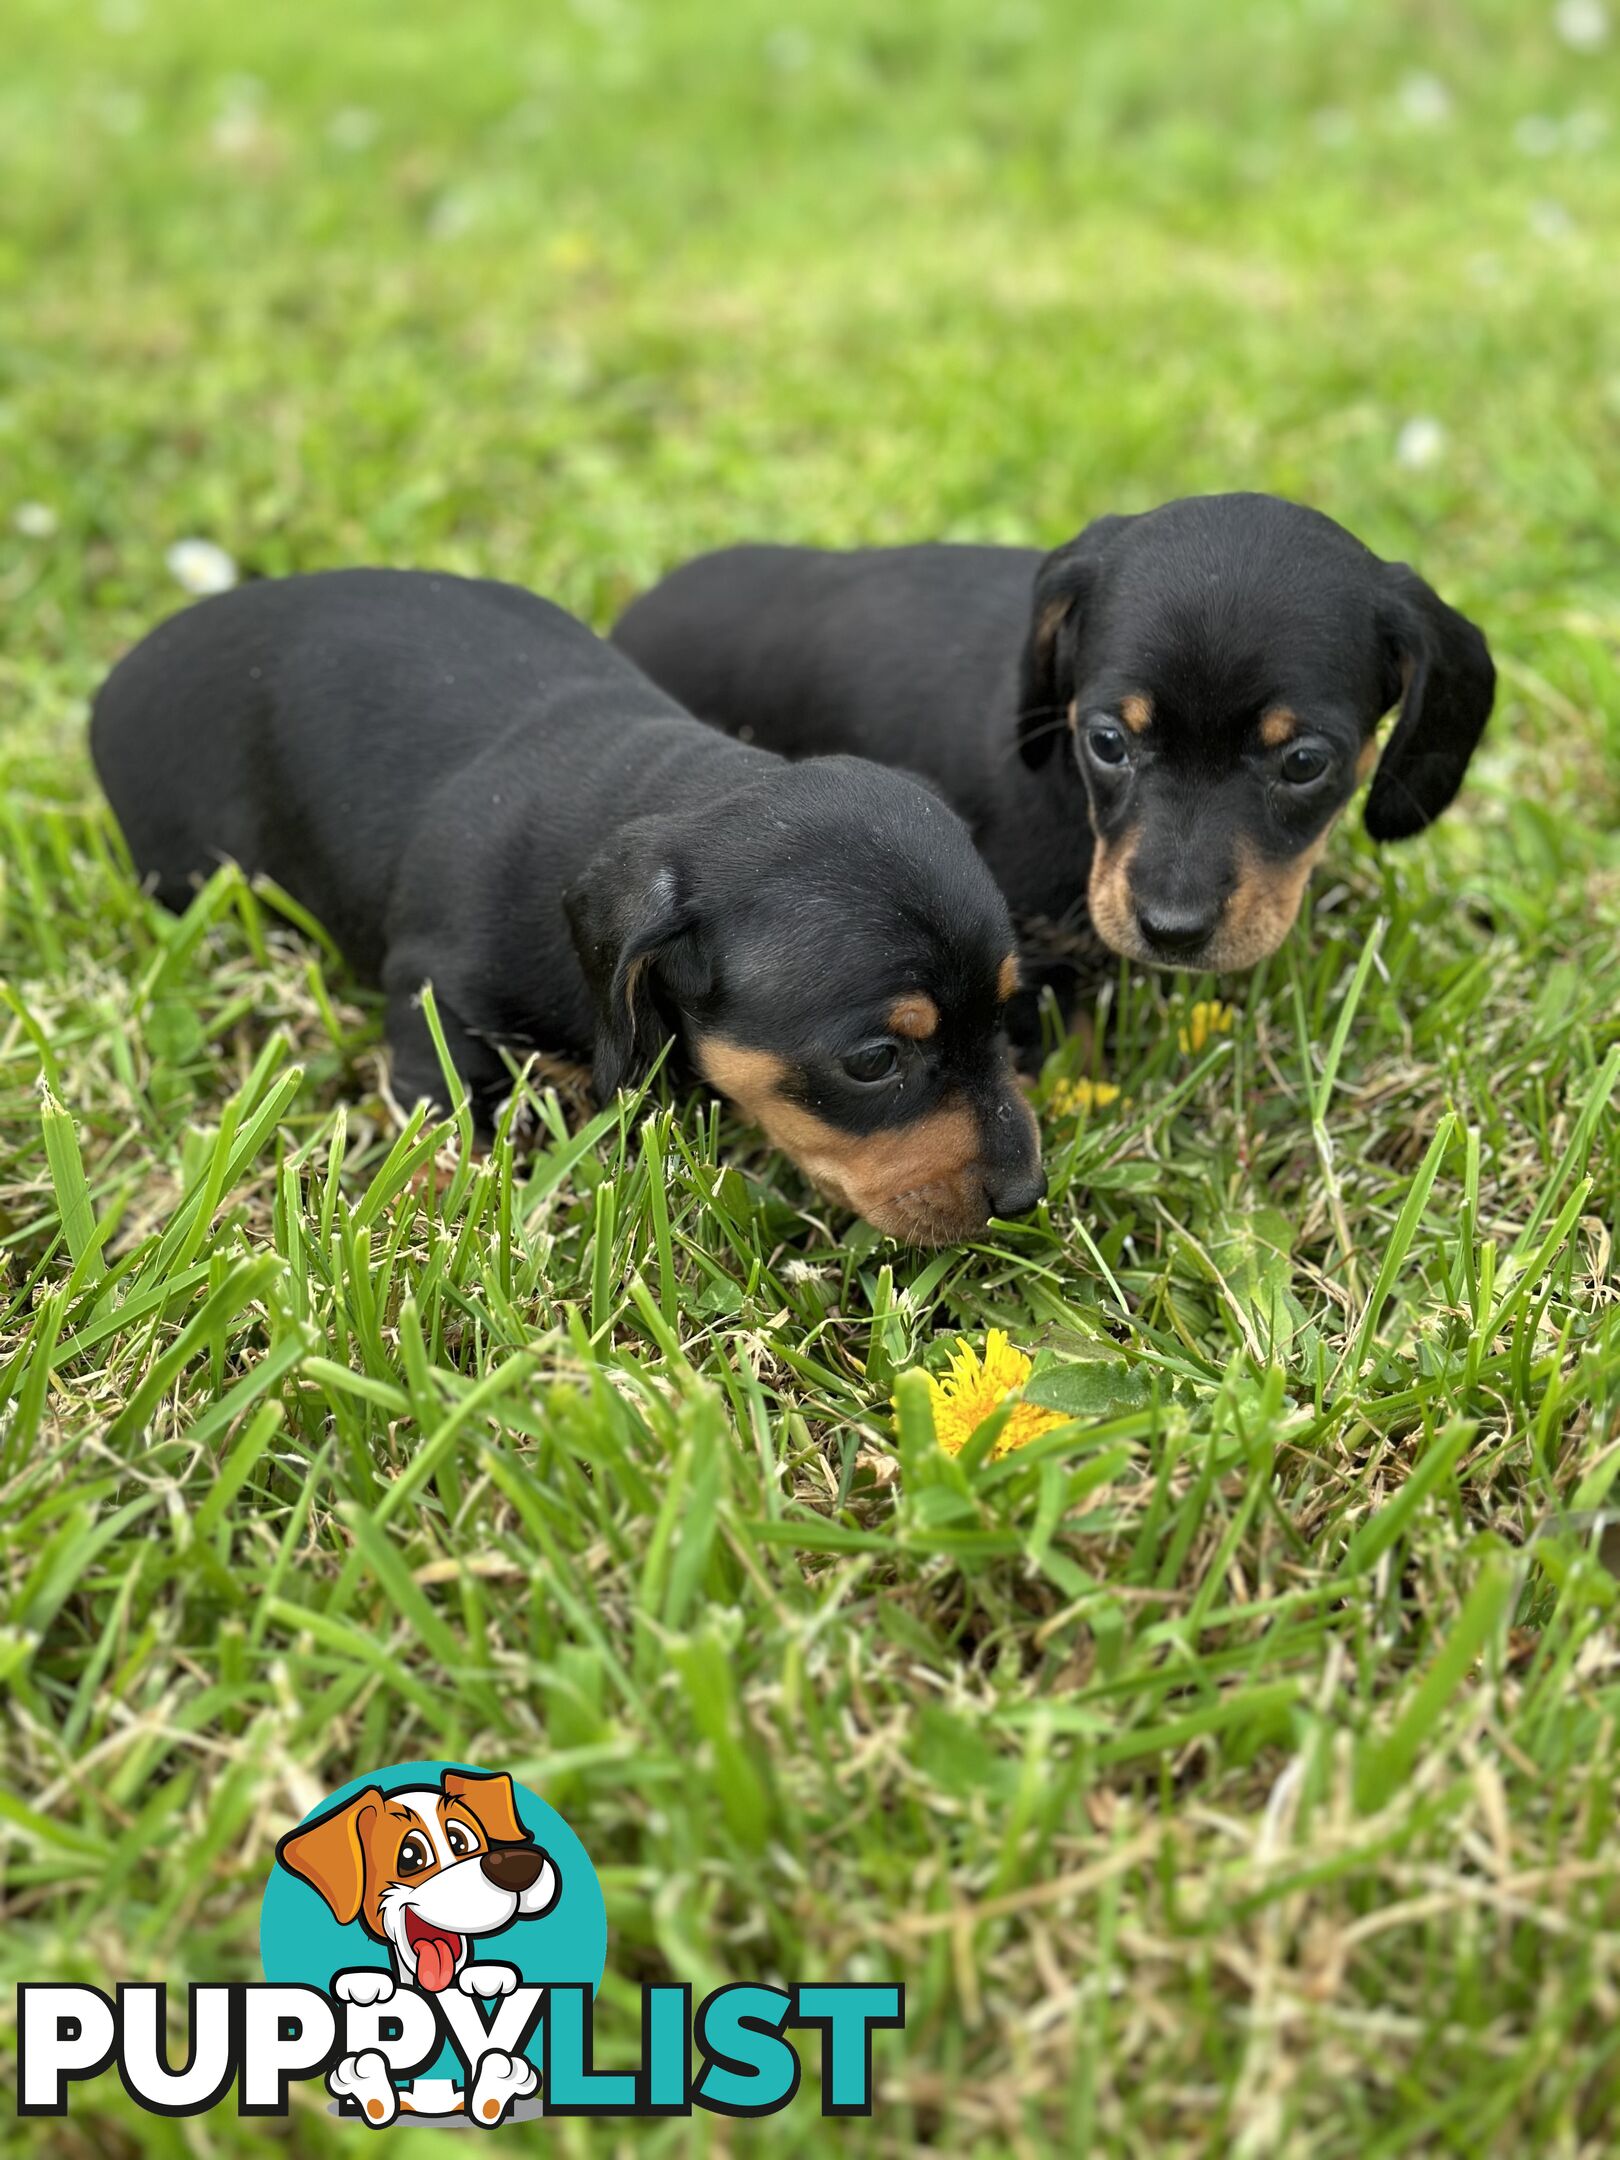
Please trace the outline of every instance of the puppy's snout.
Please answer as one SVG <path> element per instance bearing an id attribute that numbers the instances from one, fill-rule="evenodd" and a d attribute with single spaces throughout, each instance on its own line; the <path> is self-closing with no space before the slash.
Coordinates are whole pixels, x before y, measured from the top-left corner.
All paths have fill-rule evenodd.
<path id="1" fill-rule="evenodd" d="M 520 1894 L 534 1884 L 545 1865 L 544 1855 L 536 1848 L 519 1846 L 492 1849 L 482 1854 L 480 1862 L 481 1870 L 496 1887 L 514 1894 Z"/>
<path id="2" fill-rule="evenodd" d="M 1020 1092 L 1008 1091 L 996 1102 L 992 1116 L 982 1131 L 981 1178 L 988 1214 L 1008 1219 L 1028 1212 L 1046 1195 L 1047 1183 L 1041 1163 L 1039 1130 L 1028 1104 Z"/>
<path id="3" fill-rule="evenodd" d="M 1025 1214 L 1035 1207 L 1046 1194 L 1048 1182 L 1038 1161 L 1033 1167 L 987 1172 L 985 1179 L 985 1190 L 990 1212 L 997 1217 L 1010 1218 Z"/>
<path id="4" fill-rule="evenodd" d="M 1137 925 L 1147 945 L 1157 954 L 1169 960 L 1195 955 L 1208 944 L 1215 930 L 1221 911 L 1219 902 L 1198 902 L 1138 901 L 1136 907 Z"/>

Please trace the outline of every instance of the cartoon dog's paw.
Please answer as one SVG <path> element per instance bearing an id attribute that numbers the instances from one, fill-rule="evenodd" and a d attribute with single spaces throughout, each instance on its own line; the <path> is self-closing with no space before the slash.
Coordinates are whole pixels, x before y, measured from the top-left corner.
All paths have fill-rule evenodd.
<path id="1" fill-rule="evenodd" d="M 511 1993 L 519 1983 L 520 1975 L 514 1967 L 503 1963 L 469 1964 L 463 1968 L 457 1979 L 457 1986 L 465 1995 L 485 1999 L 503 1997 Z"/>
<path id="2" fill-rule="evenodd" d="M 535 2092 L 538 2082 L 537 2070 L 526 2058 L 496 2051 L 483 2055 L 468 2103 L 468 2112 L 474 2121 L 484 2127 L 493 2127 L 505 2117 L 514 2101 Z"/>
<path id="3" fill-rule="evenodd" d="M 342 2058 L 333 2068 L 327 2078 L 327 2090 L 340 2100 L 353 2100 L 365 2120 L 374 2128 L 387 2127 L 398 2114 L 398 2095 L 389 2077 L 386 2060 L 379 2050 L 368 2050 L 356 2055 Z"/>
<path id="4" fill-rule="evenodd" d="M 371 2006 L 388 2002 L 395 1992 L 395 1982 L 391 1973 L 377 1968 L 361 1968 L 334 1975 L 333 1991 L 339 2000 L 362 2006 Z"/>

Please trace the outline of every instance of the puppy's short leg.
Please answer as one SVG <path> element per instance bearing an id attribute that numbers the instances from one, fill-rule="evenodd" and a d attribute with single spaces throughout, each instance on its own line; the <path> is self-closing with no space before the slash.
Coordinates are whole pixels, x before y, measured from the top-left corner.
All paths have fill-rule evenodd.
<path id="1" fill-rule="evenodd" d="M 395 1103 L 407 1114 L 419 1100 L 427 1100 L 441 1115 L 448 1109 L 446 1083 L 426 1017 L 416 992 L 392 991 L 387 999 L 385 1031 L 390 1051 L 390 1084 Z M 476 1129 L 485 1136 L 494 1129 L 496 1107 L 511 1084 L 507 1066 L 493 1045 L 470 1034 L 453 1011 L 440 1000 L 435 1003 L 449 1058 L 466 1089 Z"/>

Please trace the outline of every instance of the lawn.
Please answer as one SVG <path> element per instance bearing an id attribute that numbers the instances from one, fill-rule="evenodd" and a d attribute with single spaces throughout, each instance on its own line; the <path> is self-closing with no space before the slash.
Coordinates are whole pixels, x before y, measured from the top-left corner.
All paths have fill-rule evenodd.
<path id="1" fill-rule="evenodd" d="M 1620 23 L 1587 0 L 1151 0 L 1128 10 L 1016 0 L 585 0 L 220 7 L 193 0 L 10 0 L 0 101 L 0 1659 L 5 1691 L 0 1978 L 257 1978 L 257 1907 L 276 1838 L 336 1784 L 381 1762 L 445 1755 L 512 1771 L 570 1818 L 602 1871 L 611 1928 L 597 2061 L 632 2056 L 643 1981 L 904 1979 L 908 2032 L 880 2038 L 871 2123 L 822 2124 L 811 2096 L 774 2121 L 508 2131 L 537 2149 L 1321 2154 L 1610 2153 L 1620 2141 L 1620 1661 L 1605 1516 L 1620 1451 L 1620 549 Z M 657 1091 L 589 1118 L 545 1095 L 539 1149 L 418 1178 L 443 1133 L 394 1134 L 379 1103 L 377 1006 L 226 874 L 176 924 L 133 890 L 84 754 L 86 699 L 109 662 L 183 596 L 165 557 L 205 538 L 254 575 L 359 561 L 441 566 L 532 583 L 599 624 L 680 556 L 734 538 L 1059 540 L 1099 511 L 1240 485 L 1315 501 L 1485 624 L 1502 670 L 1497 717 L 1458 806 L 1422 840 L 1379 854 L 1346 819 L 1285 950 L 1252 978 L 1103 983 L 1110 1102 L 1068 1109 L 1084 1040 L 1057 1044 L 1040 1085 L 1051 1201 L 993 1241 L 919 1257 L 833 1215 L 711 1102 Z M 995 1325 L 1038 1359 L 1037 1391 L 1074 1421 L 999 1462 L 948 1459 L 894 1386 Z M 92 2155 L 353 2150 L 309 2095 L 289 2127 L 144 2117 L 107 2078 L 59 2125 L 3 2123 L 0 2150 Z M 1234 1013 L 1199 1044 L 1192 1003 L 1216 993 Z"/>

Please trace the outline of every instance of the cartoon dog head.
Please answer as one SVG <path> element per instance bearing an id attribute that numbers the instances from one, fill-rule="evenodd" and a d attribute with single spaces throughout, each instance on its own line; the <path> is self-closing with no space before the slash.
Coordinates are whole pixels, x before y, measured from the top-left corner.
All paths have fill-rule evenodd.
<path id="1" fill-rule="evenodd" d="M 532 1841 L 519 1819 L 511 1777 L 446 1771 L 438 1788 L 368 1789 L 280 1840 L 276 1855 L 284 1866 L 313 1886 L 343 1926 L 358 1920 L 369 1936 L 388 1945 L 404 1982 L 435 1994 L 449 1986 L 468 1959 L 472 1938 L 499 1932 L 519 1918 L 539 1918 L 555 1907 L 561 1892 L 560 1877 L 548 1854 Z"/>

